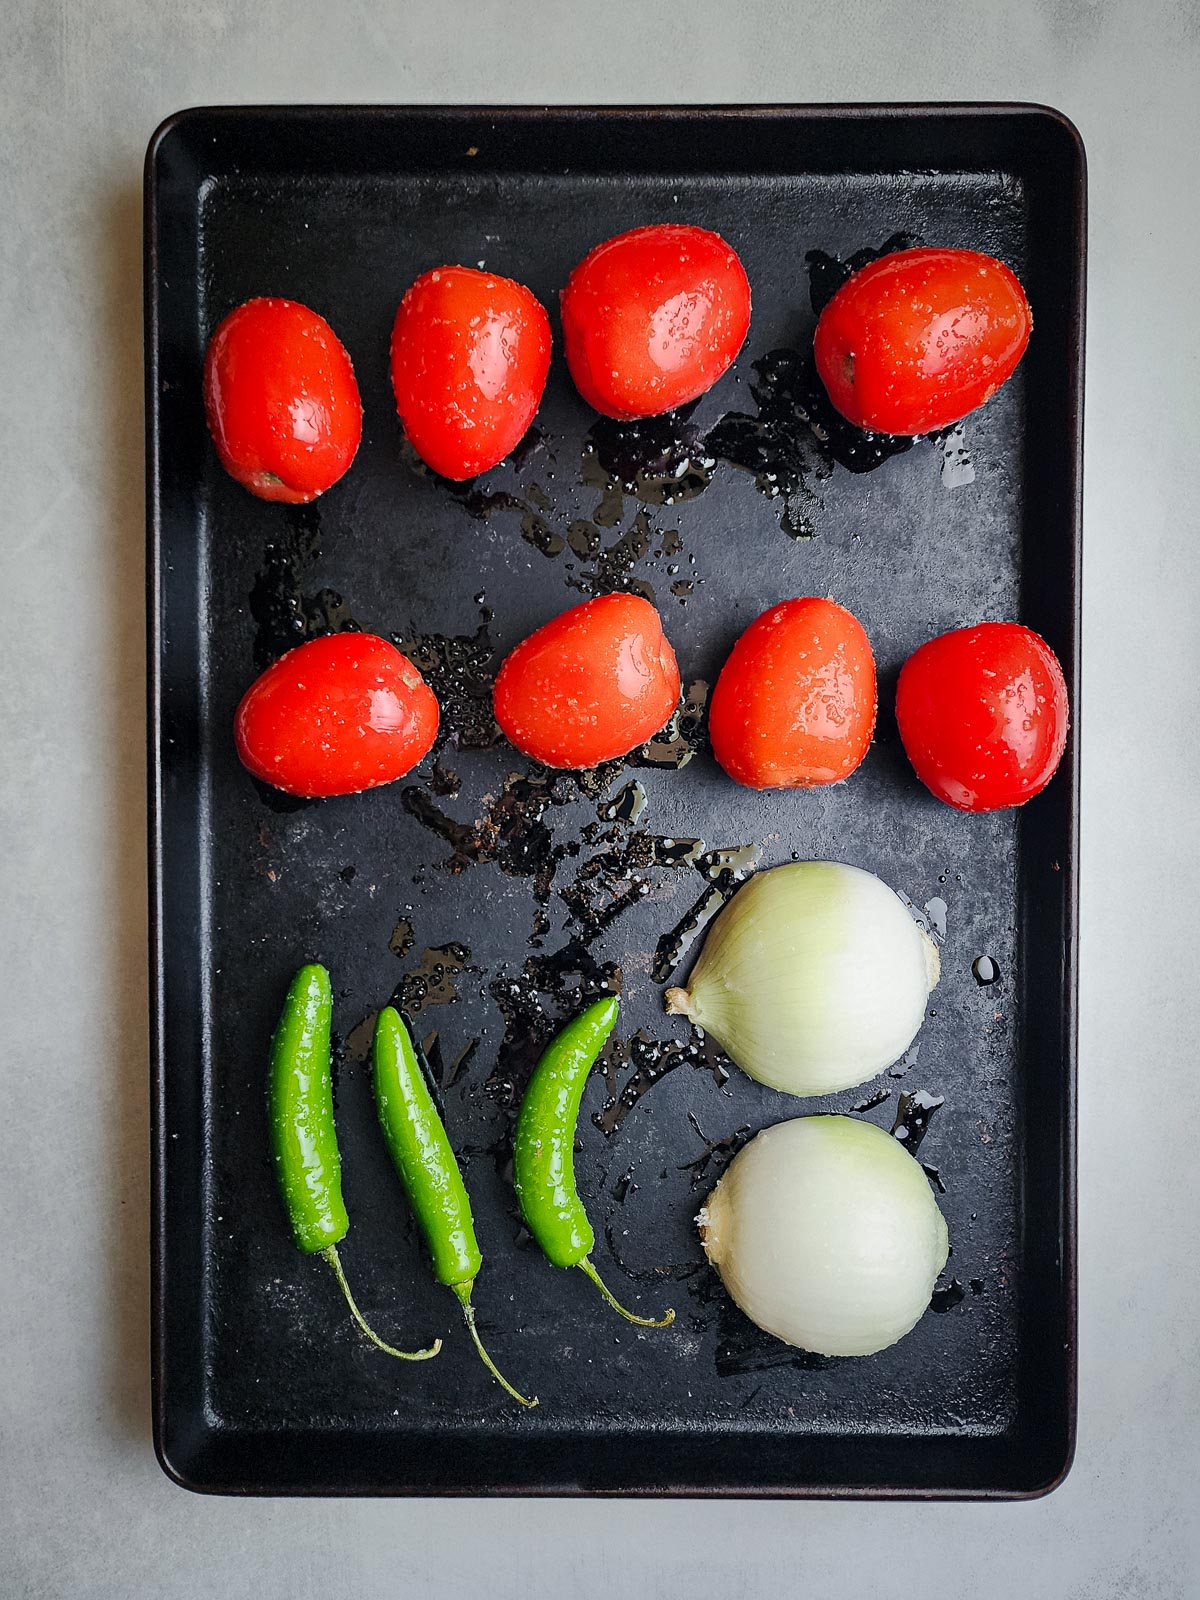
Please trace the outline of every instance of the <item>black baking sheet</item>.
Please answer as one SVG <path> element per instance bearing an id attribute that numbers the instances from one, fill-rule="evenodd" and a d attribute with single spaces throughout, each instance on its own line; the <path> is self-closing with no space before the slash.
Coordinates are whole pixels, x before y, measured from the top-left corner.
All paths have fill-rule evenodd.
<path id="1" fill-rule="evenodd" d="M 1068 122 L 1042 107 L 955 106 L 669 110 L 288 108 L 187 111 L 163 125 L 148 151 L 146 192 L 154 1166 L 154 1422 L 164 1468 L 193 1489 L 278 1493 L 575 1492 L 1008 1496 L 1042 1493 L 1066 1471 L 1074 1437 L 1074 1102 L 1077 738 L 1050 788 L 1021 811 L 966 817 L 932 800 L 906 766 L 889 708 L 899 664 L 931 634 L 988 617 L 1019 617 L 1051 641 L 1077 694 L 1084 182 L 1082 149 Z M 736 368 L 686 414 L 632 430 L 597 421 L 556 359 L 537 427 L 511 462 L 462 489 L 429 477 L 403 450 L 387 376 L 388 333 L 401 292 L 422 269 L 444 262 L 480 263 L 528 284 L 557 317 L 557 290 L 588 247 L 616 231 L 665 218 L 714 227 L 739 250 L 754 288 L 753 328 Z M 749 846 L 764 866 L 797 857 L 837 857 L 869 868 L 907 895 L 942 937 L 942 977 L 916 1050 L 874 1084 L 804 1103 L 754 1085 L 662 1013 L 663 937 L 736 868 L 715 852 Z M 703 1261 L 692 1217 L 746 1132 L 803 1111 L 852 1109 L 890 1128 L 904 1092 L 944 1097 L 921 1144 L 954 1247 L 932 1310 L 900 1344 L 868 1360 L 810 1359 L 760 1333 L 731 1305 Z M 816 306 L 855 254 L 917 240 L 978 248 L 1007 259 L 1028 286 L 1036 332 L 1017 376 L 959 432 L 890 456 L 825 423 L 806 359 Z M 358 797 L 295 805 L 256 786 L 235 759 L 231 714 L 256 671 L 301 637 L 354 624 L 398 638 L 440 692 L 445 740 L 410 780 Z M 703 748 L 702 698 L 738 631 L 773 600 L 831 593 L 864 621 L 880 663 L 881 715 L 874 749 L 848 784 L 813 792 L 753 794 L 728 782 Z M 487 690 L 497 657 L 542 620 L 592 593 L 625 586 L 657 599 L 693 700 L 680 728 L 639 763 L 580 778 L 542 774 L 493 735 Z M 363 446 L 349 475 L 309 509 L 261 504 L 224 475 L 207 440 L 199 387 L 205 341 L 227 310 L 253 294 L 284 294 L 320 309 L 351 350 L 366 407 Z M 352 1229 L 342 1255 L 364 1308 L 391 1340 L 447 1339 L 438 1360 L 412 1369 L 378 1356 L 354 1333 L 330 1273 L 293 1249 L 270 1171 L 263 1088 L 268 1039 L 290 974 L 311 958 L 332 968 L 338 1045 L 337 1111 Z M 476 1291 L 482 1330 L 503 1370 L 543 1402 L 524 1414 L 488 1378 L 429 1268 L 375 1126 L 364 1053 L 371 1015 L 397 990 L 426 1041 L 473 1199 L 486 1263 Z M 644 1313 L 677 1307 L 670 1330 L 643 1333 L 614 1318 L 580 1274 L 555 1272 L 522 1235 L 505 1163 L 514 1106 L 544 1037 L 605 980 L 623 989 L 618 1049 L 588 1086 L 577 1162 L 605 1276 Z M 999 981 L 976 981 L 978 956 L 992 958 Z"/>

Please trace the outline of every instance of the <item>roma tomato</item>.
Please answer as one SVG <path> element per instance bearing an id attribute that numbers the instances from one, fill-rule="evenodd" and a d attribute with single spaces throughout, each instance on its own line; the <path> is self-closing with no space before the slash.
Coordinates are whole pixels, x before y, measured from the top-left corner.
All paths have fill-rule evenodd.
<path id="1" fill-rule="evenodd" d="M 916 773 L 936 797 L 961 810 L 979 813 L 1021 804 L 1040 792 L 1052 778 L 1064 751 L 1069 725 L 1068 697 L 1063 672 L 1055 654 L 1040 636 L 1020 624 L 992 622 L 944 633 L 917 649 L 901 669 L 895 709 L 903 744 Z"/>
<path id="2" fill-rule="evenodd" d="M 560 297 L 565 353 L 573 379 L 586 402 L 607 416 L 624 421 L 659 414 L 698 398 L 724 374 L 737 356 L 750 326 L 751 289 L 739 256 L 719 235 L 692 225 L 658 224 L 627 231 L 595 247 L 574 270 Z"/>
<path id="3" fill-rule="evenodd" d="M 362 406 L 350 357 L 327 321 L 307 307 L 287 299 L 252 298 L 225 316 L 209 342 L 204 369 L 204 398 L 209 427 L 223 467 L 242 485 L 263 500 L 308 503 L 343 477 L 355 457 L 362 434 Z"/>
<path id="4" fill-rule="evenodd" d="M 797 598 L 771 608 L 747 628 L 735 645 L 718 678 L 709 710 L 709 731 L 714 756 L 733 780 L 753 788 L 806 788 L 837 782 L 849 776 L 865 757 L 873 736 L 877 705 L 876 673 L 873 653 L 865 630 L 851 613 L 827 598 Z"/>
<path id="5" fill-rule="evenodd" d="M 678 704 L 681 684 L 676 659 L 655 607 L 639 596 L 616 592 L 585 602 L 554 618 L 519 644 L 503 662 L 494 687 L 495 718 L 508 739 L 525 754 L 549 768 L 584 769 L 628 753 L 660 731 Z"/>
<path id="6" fill-rule="evenodd" d="M 313 639 L 288 652 L 268 668 L 248 689 L 235 714 L 235 737 L 239 758 L 255 777 L 290 794 L 310 798 L 350 794 L 391 782 L 408 773 L 431 748 L 438 728 L 439 703 L 417 669 L 390 641 L 367 633 L 345 632 Z"/>
<path id="7" fill-rule="evenodd" d="M 950 425 L 987 401 L 1011 375 L 1028 345 L 1033 317 L 1020 282 L 1006 264 L 978 252 L 946 248 L 917 248 L 886 255 L 860 269 L 838 291 L 819 317 L 814 338 L 816 366 L 834 407 L 855 426 L 896 435 L 916 435 Z"/>
<path id="8" fill-rule="evenodd" d="M 391 338 L 391 373 L 398 412 L 408 439 L 426 464 L 444 477 L 462 481 L 496 465 L 510 453 L 530 426 L 542 398 L 550 366 L 551 334 L 547 312 L 525 286 L 494 274 L 460 266 L 445 266 L 425 272 L 407 291 L 398 309 Z"/>

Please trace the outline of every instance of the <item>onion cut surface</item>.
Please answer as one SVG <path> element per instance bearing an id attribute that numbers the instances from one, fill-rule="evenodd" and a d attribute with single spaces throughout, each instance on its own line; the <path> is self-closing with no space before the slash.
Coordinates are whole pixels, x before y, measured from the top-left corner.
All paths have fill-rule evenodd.
<path id="1" fill-rule="evenodd" d="M 924 1313 L 950 1250 L 946 1225 L 921 1166 L 892 1136 L 873 1124 L 842 1115 L 795 1118 L 764 1130 L 736 1156 L 697 1217 L 705 1250 L 734 1301 L 759 1327 L 794 1346 L 826 1356 L 872 1355 L 908 1334 Z"/>

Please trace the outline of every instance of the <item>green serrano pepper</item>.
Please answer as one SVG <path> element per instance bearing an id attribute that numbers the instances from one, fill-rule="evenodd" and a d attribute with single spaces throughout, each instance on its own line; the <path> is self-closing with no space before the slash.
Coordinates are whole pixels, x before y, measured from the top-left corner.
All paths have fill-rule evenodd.
<path id="1" fill-rule="evenodd" d="M 479 1338 L 471 1293 L 483 1260 L 476 1237 L 469 1198 L 451 1145 L 402 1018 L 390 1005 L 379 1012 L 373 1044 L 374 1087 L 379 1118 L 388 1149 L 430 1249 L 436 1278 L 452 1290 L 460 1302 L 471 1339 L 489 1372 L 511 1396 L 526 1407 L 538 1404 L 518 1392 L 498 1370 Z"/>
<path id="2" fill-rule="evenodd" d="M 556 1036 L 537 1064 L 520 1108 L 514 1143 L 514 1185 L 526 1224 L 552 1265 L 564 1268 L 578 1266 L 600 1291 L 608 1303 L 631 1323 L 647 1327 L 665 1327 L 674 1320 L 672 1309 L 660 1321 L 636 1316 L 620 1304 L 600 1278 L 589 1256 L 595 1244 L 594 1232 L 578 1194 L 574 1172 L 574 1146 L 578 1116 L 587 1078 L 617 1019 L 619 1002 L 614 996 L 594 1002 Z"/>
<path id="3" fill-rule="evenodd" d="M 275 1167 L 296 1244 L 304 1254 L 320 1254 L 332 1269 L 356 1324 L 375 1347 L 389 1355 L 406 1360 L 426 1360 L 440 1350 L 440 1338 L 423 1351 L 405 1352 L 386 1344 L 366 1322 L 351 1293 L 336 1248 L 350 1229 L 342 1193 L 340 1157 L 333 1112 L 330 1036 L 332 1001 L 329 973 L 323 966 L 312 964 L 301 968 L 291 983 L 272 1042 L 269 1073 L 268 1108 Z"/>

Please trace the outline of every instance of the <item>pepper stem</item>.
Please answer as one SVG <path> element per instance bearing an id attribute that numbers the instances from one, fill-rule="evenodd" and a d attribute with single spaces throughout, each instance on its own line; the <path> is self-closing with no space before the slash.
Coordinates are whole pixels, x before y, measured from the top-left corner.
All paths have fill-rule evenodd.
<path id="1" fill-rule="evenodd" d="M 465 1322 L 478 1353 L 486 1368 L 506 1392 L 524 1407 L 531 1408 L 538 1404 L 538 1397 L 526 1398 L 500 1372 L 481 1341 L 476 1325 L 475 1312 L 471 1299 L 474 1279 L 465 1283 L 450 1285 L 462 1305 Z"/>
<path id="2" fill-rule="evenodd" d="M 408 1352 L 392 1347 L 381 1339 L 370 1326 L 362 1314 L 353 1296 L 340 1261 L 336 1246 L 331 1244 L 320 1252 L 321 1256 L 331 1267 L 342 1291 L 354 1321 L 371 1344 L 387 1355 L 408 1361 L 422 1361 L 437 1355 L 442 1345 L 441 1338 L 436 1338 L 431 1346 L 414 1352 Z"/>
<path id="3" fill-rule="evenodd" d="M 629 1322 L 638 1326 L 653 1328 L 662 1328 L 668 1326 L 674 1321 L 675 1315 L 674 1309 L 669 1309 L 661 1320 L 646 1318 L 634 1314 L 619 1303 L 602 1280 L 589 1257 L 585 1258 L 576 1264 L 596 1286 L 610 1306 Z"/>

